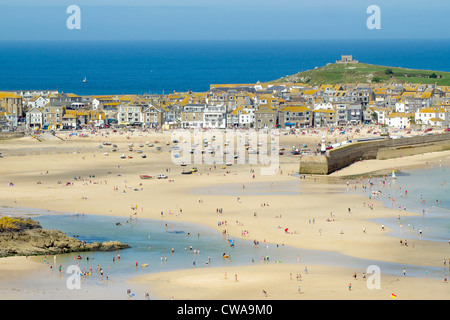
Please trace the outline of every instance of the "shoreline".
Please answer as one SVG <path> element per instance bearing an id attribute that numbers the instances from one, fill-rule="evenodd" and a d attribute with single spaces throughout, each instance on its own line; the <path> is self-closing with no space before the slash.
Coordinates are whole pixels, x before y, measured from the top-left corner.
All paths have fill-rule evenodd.
<path id="1" fill-rule="evenodd" d="M 169 163 L 165 153 L 152 153 L 149 159 L 120 160 L 110 157 L 102 157 L 101 151 L 93 153 L 58 155 L 48 156 L 44 155 L 1 159 L 5 164 L 1 188 L 4 206 L 27 206 L 44 210 L 67 211 L 83 213 L 127 217 L 136 211 L 130 211 L 130 206 L 136 204 L 141 211 L 136 212 L 139 218 L 159 220 L 163 209 L 165 220 L 198 224 L 218 230 L 217 222 L 225 219 L 230 222 L 226 230 L 232 237 L 240 237 L 243 230 L 249 230 L 248 238 L 271 243 L 316 250 L 327 249 L 350 256 L 415 265 L 440 266 L 442 262 L 442 250 L 448 250 L 448 245 L 417 241 L 413 249 L 407 252 L 398 246 L 397 238 L 392 239 L 386 232 L 379 230 L 379 224 L 368 220 L 377 217 L 397 216 L 397 211 L 384 208 L 381 202 L 373 200 L 374 211 L 362 207 L 362 202 L 367 200 L 364 196 L 344 194 L 346 173 L 360 174 L 366 167 L 390 169 L 392 164 L 404 167 L 416 165 L 441 158 L 447 158 L 450 153 L 446 151 L 425 155 L 412 156 L 375 163 L 364 161 L 343 169 L 329 182 L 329 178 L 309 175 L 304 180 L 286 174 L 298 168 L 295 157 L 282 158 L 282 174 L 266 177 L 258 175 L 253 180 L 248 166 L 231 166 L 229 175 L 220 169 L 213 170 L 210 166 L 200 164 L 198 174 L 186 177 L 179 175 L 180 168 Z M 250 195 L 251 182 L 280 184 L 294 179 L 299 182 L 300 190 L 299 195 Z M 234 184 L 233 192 L 242 193 L 239 203 L 235 196 L 207 194 L 195 196 L 187 191 L 197 188 L 225 187 Z M 172 183 L 162 180 L 139 180 L 139 174 L 143 172 L 142 168 L 151 168 L 152 173 L 164 172 L 165 167 L 170 169 L 168 175 L 176 180 Z M 55 184 L 56 178 L 65 181 L 72 180 L 73 184 L 69 187 Z M 15 188 L 7 188 L 5 183 L 14 177 Z M 326 222 L 331 211 L 335 212 L 335 222 Z M 87 179 L 73 182 L 73 176 L 81 174 Z M 225 209 L 221 215 L 215 212 L 220 206 Z M 141 182 L 143 190 L 132 192 Z M 28 169 L 23 172 L 23 163 L 29 163 Z M 135 137 L 133 142 L 141 141 L 147 138 Z M 235 188 L 246 184 L 246 191 Z M 350 216 L 346 211 L 349 206 L 353 212 Z M 87 178 L 90 173 L 95 173 L 95 178 Z M 364 236 L 361 231 L 363 227 L 368 230 Z M 123 137 L 122 144 L 131 142 Z M 410 211 L 401 215 L 416 215 Z M 42 173 L 50 166 L 49 174 Z M 116 203 L 114 208 L 107 204 L 112 202 Z M 211 290 L 220 289 L 211 284 Z M 165 273 L 159 273 L 159 277 L 165 277 Z M 307 223 L 314 218 L 316 223 Z M 288 227 L 291 233 L 283 232 Z M 80 200 L 86 194 L 88 199 Z M 344 228 L 344 235 L 338 232 Z M 370 251 L 365 249 L 370 243 Z M 117 186 L 119 191 L 111 190 Z M 38 180 L 43 183 L 36 186 Z M 257 211 L 257 217 L 252 214 Z M 142 197 L 141 192 L 147 196 Z"/>

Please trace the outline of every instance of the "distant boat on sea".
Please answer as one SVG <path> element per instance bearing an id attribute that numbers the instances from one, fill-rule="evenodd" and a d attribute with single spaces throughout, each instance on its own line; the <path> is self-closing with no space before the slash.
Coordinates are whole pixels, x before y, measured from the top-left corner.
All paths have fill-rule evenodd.
<path id="1" fill-rule="evenodd" d="M 87 81 L 86 77 L 84 77 L 83 82 L 84 83 L 88 82 Z"/>

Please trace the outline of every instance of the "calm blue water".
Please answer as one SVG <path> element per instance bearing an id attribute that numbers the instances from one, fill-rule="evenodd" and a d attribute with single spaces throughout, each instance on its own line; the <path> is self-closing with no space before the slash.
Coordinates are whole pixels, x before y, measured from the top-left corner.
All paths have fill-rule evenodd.
<path id="1" fill-rule="evenodd" d="M 342 54 L 353 54 L 354 58 L 366 63 L 393 66 L 444 71 L 450 71 L 448 60 L 450 56 L 450 40 L 309 40 L 305 41 L 184 41 L 116 42 L 0 42 L 0 90 L 56 90 L 84 95 L 93 94 L 133 94 L 156 93 L 191 90 L 199 92 L 208 91 L 211 83 L 252 83 L 272 80 L 301 71 L 311 69 L 339 59 Z M 87 83 L 82 83 L 83 77 L 87 77 Z"/>
<path id="2" fill-rule="evenodd" d="M 375 220 L 392 228 L 393 230 L 392 234 L 403 239 L 419 239 L 438 241 L 450 241 L 450 166 L 446 163 L 430 165 L 427 168 L 403 170 L 396 174 L 396 179 L 388 178 L 384 186 L 381 179 L 372 179 L 373 185 L 365 193 L 366 196 L 377 198 L 383 202 L 385 206 L 397 210 L 401 218 L 381 219 Z M 402 216 L 405 209 L 412 212 L 419 213 L 419 216 L 407 217 Z M 372 191 L 382 191 L 377 196 L 372 193 Z"/>
<path id="3" fill-rule="evenodd" d="M 114 280 L 122 281 L 142 274 L 183 269 L 247 265 L 254 264 L 279 262 L 284 263 L 300 263 L 303 268 L 309 264 L 333 265 L 353 268 L 359 272 L 365 272 L 368 266 L 376 263 L 386 274 L 401 275 L 403 268 L 407 265 L 410 275 L 423 277 L 427 269 L 430 277 L 442 277 L 443 268 L 425 267 L 385 262 L 351 257 L 333 252 L 302 249 L 288 247 L 281 244 L 271 244 L 260 242 L 259 246 L 254 245 L 253 238 L 244 239 L 232 238 L 228 239 L 219 232 L 213 229 L 196 225 L 183 223 L 141 219 L 137 221 L 121 217 L 86 215 L 81 215 L 28 208 L 8 208 L 2 207 L 0 211 L 4 214 L 18 214 L 39 215 L 32 218 L 41 223 L 43 228 L 60 230 L 70 236 L 77 235 L 79 240 L 90 242 L 100 242 L 114 240 L 129 244 L 130 248 L 113 252 L 99 252 L 79 253 L 84 258 L 79 260 L 73 258 L 78 254 L 73 253 L 57 255 L 57 265 L 62 264 L 64 269 L 73 264 L 79 264 L 80 268 L 88 272 L 91 267 L 97 273 L 97 266 L 101 268 Z M 222 259 L 222 253 L 230 254 L 231 259 Z M 270 260 L 265 262 L 262 258 L 268 256 Z M 95 277 L 92 281 L 96 283 L 99 279 Z M 141 264 L 148 264 L 148 267 L 142 267 Z M 235 245 L 230 246 L 230 239 Z M 117 260 L 117 254 L 122 258 Z M 137 261 L 139 266 L 134 266 Z M 52 262 L 51 256 L 48 262 Z M 210 258 L 210 264 L 206 263 Z"/>

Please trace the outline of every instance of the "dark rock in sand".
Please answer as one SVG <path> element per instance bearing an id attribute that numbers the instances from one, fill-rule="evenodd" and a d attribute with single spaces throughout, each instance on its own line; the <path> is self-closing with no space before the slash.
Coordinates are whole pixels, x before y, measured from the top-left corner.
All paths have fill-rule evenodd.
<path id="1" fill-rule="evenodd" d="M 112 251 L 129 248 L 128 244 L 123 244 L 117 241 L 112 241 L 101 243 L 85 243 L 75 238 L 68 236 L 62 232 L 57 230 L 46 230 L 37 222 L 31 219 L 13 218 L 3 216 L 0 220 L 0 257 L 13 256 L 27 256 L 49 254 L 56 254 L 74 252 L 99 251 Z"/>

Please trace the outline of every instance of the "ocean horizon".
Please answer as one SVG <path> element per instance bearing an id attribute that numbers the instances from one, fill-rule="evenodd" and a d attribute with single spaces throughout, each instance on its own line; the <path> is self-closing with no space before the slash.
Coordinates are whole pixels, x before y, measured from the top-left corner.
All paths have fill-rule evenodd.
<path id="1" fill-rule="evenodd" d="M 21 90 L 55 90 L 83 95 L 120 94 L 157 94 L 188 91 L 201 92 L 208 91 L 211 84 L 267 82 L 302 71 L 313 69 L 336 61 L 344 54 L 352 54 L 354 58 L 363 63 L 425 70 L 450 71 L 446 58 L 450 55 L 450 39 L 434 40 L 266 40 L 231 40 L 205 41 L 201 40 L 157 41 L 18 41 L 0 42 L 0 90 L 8 91 Z"/>

